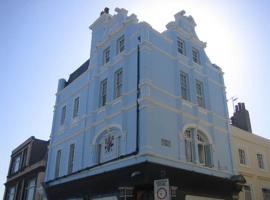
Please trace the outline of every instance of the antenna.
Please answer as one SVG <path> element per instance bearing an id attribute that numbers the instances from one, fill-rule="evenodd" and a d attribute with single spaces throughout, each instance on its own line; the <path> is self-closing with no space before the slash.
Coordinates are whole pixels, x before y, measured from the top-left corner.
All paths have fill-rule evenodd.
<path id="1" fill-rule="evenodd" d="M 233 108 L 233 112 L 234 112 L 235 106 L 234 104 L 237 99 L 238 101 L 238 97 L 232 96 L 232 97 L 227 100 L 227 101 L 231 101 L 232 103 Z"/>

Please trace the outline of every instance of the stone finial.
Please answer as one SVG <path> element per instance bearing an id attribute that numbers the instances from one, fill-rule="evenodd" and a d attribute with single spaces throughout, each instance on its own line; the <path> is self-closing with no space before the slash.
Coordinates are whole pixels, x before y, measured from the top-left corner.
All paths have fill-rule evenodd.
<path id="1" fill-rule="evenodd" d="M 180 15 L 184 16 L 186 12 L 187 11 L 184 10 L 180 11 Z"/>
<path id="2" fill-rule="evenodd" d="M 179 12 L 174 15 L 176 23 L 177 22 L 181 22 L 179 21 L 187 22 L 193 26 L 194 28 L 196 25 L 196 24 L 192 16 L 188 16 L 184 15 L 187 13 L 183 10 Z"/>
<path id="3" fill-rule="evenodd" d="M 104 14 L 104 13 L 109 14 L 109 8 L 107 7 L 106 6 L 102 12 L 101 10 L 100 16 Z"/>
<path id="4" fill-rule="evenodd" d="M 123 8 L 119 9 L 121 8 L 115 8 L 115 12 L 118 14 L 125 16 L 127 16 L 128 12 L 129 11 Z"/>

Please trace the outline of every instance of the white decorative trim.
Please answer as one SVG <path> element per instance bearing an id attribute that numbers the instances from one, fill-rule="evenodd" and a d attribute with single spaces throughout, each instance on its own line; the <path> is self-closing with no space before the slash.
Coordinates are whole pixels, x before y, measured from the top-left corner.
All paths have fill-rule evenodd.
<path id="1" fill-rule="evenodd" d="M 209 141 L 209 144 L 214 144 L 212 138 L 213 137 L 209 135 L 208 131 L 207 131 L 202 127 L 198 124 L 190 123 L 186 124 L 185 124 L 182 129 L 182 132 L 179 133 L 179 138 L 181 138 L 181 136 L 185 131 L 186 130 L 189 128 L 192 128 L 202 131 L 206 136 Z"/>
<path id="2" fill-rule="evenodd" d="M 106 131 L 110 132 L 111 127 L 112 128 L 115 128 L 119 130 L 120 131 L 118 135 L 123 136 L 122 126 L 121 126 L 118 124 L 111 124 L 107 125 L 105 128 L 101 129 L 97 134 L 96 133 L 92 141 L 91 145 L 95 145 L 97 143 L 97 139 L 98 139 L 100 135 Z"/>
<path id="3" fill-rule="evenodd" d="M 182 99 L 182 105 L 184 105 L 190 108 L 194 107 L 193 106 L 192 102 L 184 99 L 182 97 L 181 101 Z"/>
<path id="4" fill-rule="evenodd" d="M 224 128 L 215 126 L 207 121 L 202 120 L 198 117 L 182 111 L 173 107 L 170 106 L 157 101 L 154 99 L 150 97 L 141 97 L 139 100 L 140 105 L 144 101 L 148 101 L 148 102 L 160 107 L 161 108 L 165 109 L 180 115 L 184 115 L 186 117 L 190 118 L 190 119 L 198 121 L 198 123 L 200 123 L 206 126 L 215 128 L 219 130 L 223 130 L 220 132 L 224 133 L 228 133 L 228 130 Z"/>
<path id="5" fill-rule="evenodd" d="M 198 106 L 198 111 L 203 114 L 206 115 L 208 114 L 208 110 L 205 109 L 205 108 Z"/>
<path id="6" fill-rule="evenodd" d="M 164 89 L 159 87 L 152 82 L 151 80 L 147 79 L 145 79 L 140 85 L 140 87 L 150 86 L 151 89 L 154 89 L 168 96 L 177 100 L 183 101 L 182 102 L 182 104 L 187 105 L 185 104 L 189 104 L 188 107 L 192 106 L 193 107 L 198 107 L 198 110 L 203 113 L 206 114 L 211 114 L 223 121 L 226 121 L 226 123 L 228 119 L 222 117 L 212 111 L 208 110 L 204 108 L 199 107 L 197 104 L 190 102 L 192 101 L 183 100 L 181 96 L 177 96 L 171 93 Z"/>
<path id="7" fill-rule="evenodd" d="M 113 106 L 121 102 L 122 102 L 123 96 L 120 96 L 116 98 L 111 102 L 112 107 Z"/>

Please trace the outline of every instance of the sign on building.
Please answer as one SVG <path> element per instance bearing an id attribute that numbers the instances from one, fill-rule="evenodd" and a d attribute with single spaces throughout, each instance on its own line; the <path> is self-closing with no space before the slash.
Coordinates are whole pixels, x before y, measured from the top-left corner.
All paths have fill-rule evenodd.
<path id="1" fill-rule="evenodd" d="M 158 179 L 160 180 L 155 180 L 154 183 L 154 192 L 155 200 L 170 200 L 170 195 L 169 184 L 169 180 L 167 179 Z"/>

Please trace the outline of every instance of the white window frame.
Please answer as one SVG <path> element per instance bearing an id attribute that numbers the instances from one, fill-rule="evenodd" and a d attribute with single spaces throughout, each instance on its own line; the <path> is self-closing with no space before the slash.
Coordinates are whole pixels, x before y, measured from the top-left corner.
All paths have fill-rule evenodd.
<path id="1" fill-rule="evenodd" d="M 247 158 L 247 153 L 245 149 L 240 147 L 238 149 L 238 156 L 240 165 L 244 165 L 247 166 L 248 165 Z"/>
<path id="2" fill-rule="evenodd" d="M 99 103 L 99 107 L 102 107 L 106 105 L 107 101 L 107 86 L 108 88 L 107 83 L 107 78 L 103 80 L 100 82 L 100 92 Z"/>
<path id="3" fill-rule="evenodd" d="M 259 170 L 264 171 L 268 171 L 268 158 L 264 151 L 260 150 L 258 151 L 257 151 L 256 155 L 257 165 Z M 257 155 L 260 154 L 262 155 L 262 159 L 264 168 L 260 168 L 258 159 Z"/>
<path id="4" fill-rule="evenodd" d="M 118 54 L 124 51 L 125 49 L 125 36 L 123 35 L 121 36 L 117 39 L 117 54 Z"/>
<path id="5" fill-rule="evenodd" d="M 186 55 L 186 50 L 185 47 L 186 49 L 185 45 L 185 41 L 179 37 L 177 37 L 177 49 L 178 53 L 183 54 L 181 55 Z"/>
<path id="6" fill-rule="evenodd" d="M 80 97 L 79 96 L 75 98 L 73 102 L 73 119 L 78 117 L 79 113 L 80 101 Z"/>
<path id="7" fill-rule="evenodd" d="M 186 161 L 189 162 L 195 162 L 203 166 L 208 167 L 213 167 L 213 152 L 212 145 L 207 135 L 202 131 L 196 128 L 187 128 L 184 132 L 185 147 Z M 203 154 L 203 160 L 199 159 L 202 157 L 200 157 L 199 146 L 202 146 Z M 202 138 L 202 136 L 204 140 L 198 138 Z M 187 152 L 191 151 L 190 152 L 190 153 Z"/>
<path id="8" fill-rule="evenodd" d="M 119 196 L 120 200 L 124 200 L 133 198 L 133 192 L 134 188 L 132 187 L 120 187 L 118 188 L 120 192 Z"/>
<path id="9" fill-rule="evenodd" d="M 205 102 L 204 89 L 204 85 L 202 81 L 196 80 L 196 101 L 198 106 L 204 108 L 205 108 Z"/>
<path id="10" fill-rule="evenodd" d="M 254 199 L 253 196 L 253 192 L 252 185 L 250 184 L 245 184 L 243 187 L 244 200 L 253 200 Z M 251 190 L 246 190 L 245 187 L 249 188 Z M 248 195 L 250 195 L 250 197 L 248 197 L 247 198 L 247 193 L 250 193 Z"/>
<path id="11" fill-rule="evenodd" d="M 257 152 L 256 156 L 257 164 L 258 168 L 262 170 L 265 170 L 265 160 L 264 162 L 265 158 L 264 160 L 264 154 L 263 153 Z M 260 156 L 262 157 L 257 157 Z"/>
<path id="12" fill-rule="evenodd" d="M 96 149 L 96 162 L 97 164 L 102 163 L 108 161 L 112 159 L 115 159 L 119 157 L 121 153 L 121 130 L 117 128 L 115 129 L 108 128 L 102 132 L 96 141 L 96 145 L 95 143 Z M 112 139 L 113 143 L 111 151 L 107 151 L 106 153 L 106 148 L 108 148 L 107 144 L 106 143 L 106 139 L 108 142 L 108 139 Z"/>
<path id="13" fill-rule="evenodd" d="M 262 190 L 262 192 L 263 200 L 267 200 L 270 199 L 270 188 L 263 187 Z M 265 193 L 267 195 L 265 199 Z M 265 189 L 266 192 L 264 192 Z"/>
<path id="14" fill-rule="evenodd" d="M 61 163 L 62 151 L 60 148 L 59 151 L 58 149 L 56 153 L 55 168 L 55 176 L 53 177 L 58 178 L 60 175 Z"/>
<path id="15" fill-rule="evenodd" d="M 199 50 L 194 47 L 192 47 L 192 59 L 194 63 L 200 64 L 200 54 Z"/>
<path id="16" fill-rule="evenodd" d="M 190 101 L 190 93 L 189 80 L 189 76 L 186 72 L 180 71 L 180 81 L 181 93 L 181 97 L 185 100 Z"/>
<path id="17" fill-rule="evenodd" d="M 62 126 L 65 124 L 67 111 L 67 106 L 65 105 L 64 104 L 61 108 L 60 124 Z"/>
<path id="18" fill-rule="evenodd" d="M 73 143 L 69 145 L 69 154 L 68 165 L 68 169 L 67 173 L 70 174 L 73 172 L 74 168 L 74 164 L 75 152 L 75 147 L 76 149 L 75 143 Z"/>
<path id="19" fill-rule="evenodd" d="M 123 82 L 123 69 L 121 68 L 117 70 L 114 75 L 114 99 L 118 98 L 122 96 Z"/>
<path id="20" fill-rule="evenodd" d="M 103 55 L 103 64 L 109 63 L 110 61 L 110 46 L 108 47 L 105 49 L 104 48 Z"/>
<path id="21" fill-rule="evenodd" d="M 194 162 L 195 160 L 194 144 L 193 135 L 193 129 L 189 129 L 191 128 L 187 129 L 186 129 L 184 133 L 185 149 L 185 154 L 187 163 L 188 162 Z"/>

